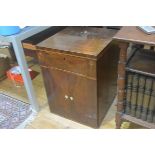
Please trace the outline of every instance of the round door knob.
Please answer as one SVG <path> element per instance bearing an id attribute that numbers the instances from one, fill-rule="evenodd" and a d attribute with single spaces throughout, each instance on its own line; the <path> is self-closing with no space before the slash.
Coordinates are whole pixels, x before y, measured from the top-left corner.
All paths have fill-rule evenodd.
<path id="1" fill-rule="evenodd" d="M 72 97 L 70 97 L 70 100 L 73 101 L 75 99 Z"/>
<path id="2" fill-rule="evenodd" d="M 65 95 L 64 99 L 65 98 L 67 100 L 69 98 L 68 95 Z"/>

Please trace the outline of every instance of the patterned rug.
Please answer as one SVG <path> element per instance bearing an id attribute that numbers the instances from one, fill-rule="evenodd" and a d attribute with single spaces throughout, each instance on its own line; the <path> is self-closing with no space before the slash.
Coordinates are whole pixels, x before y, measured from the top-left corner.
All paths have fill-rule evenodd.
<path id="1" fill-rule="evenodd" d="M 22 124 L 26 122 L 27 119 L 31 116 L 33 112 L 32 112 L 30 104 L 27 104 L 19 100 L 13 98 L 2 93 L 0 93 L 0 129 L 10 129 L 21 128 L 19 127 L 23 125 Z"/>

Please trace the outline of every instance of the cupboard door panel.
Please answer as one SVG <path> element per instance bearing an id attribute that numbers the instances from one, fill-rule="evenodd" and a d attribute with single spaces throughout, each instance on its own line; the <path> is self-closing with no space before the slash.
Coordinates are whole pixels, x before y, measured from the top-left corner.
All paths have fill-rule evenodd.
<path id="1" fill-rule="evenodd" d="M 45 78 L 44 79 L 45 86 L 48 98 L 48 100 L 51 112 L 58 114 L 63 115 L 66 117 L 70 117 L 70 107 L 69 103 L 67 99 L 68 93 L 68 76 L 67 76 L 62 72 L 58 72 L 49 68 L 42 67 L 42 71 Z"/>
<path id="2" fill-rule="evenodd" d="M 71 98 L 70 97 L 71 112 L 72 118 L 73 118 L 78 121 L 82 122 L 85 124 L 89 124 L 90 126 L 97 127 L 97 95 L 96 84 L 96 80 L 92 80 L 78 76 L 73 75 L 69 75 L 70 77 L 69 93 Z"/>

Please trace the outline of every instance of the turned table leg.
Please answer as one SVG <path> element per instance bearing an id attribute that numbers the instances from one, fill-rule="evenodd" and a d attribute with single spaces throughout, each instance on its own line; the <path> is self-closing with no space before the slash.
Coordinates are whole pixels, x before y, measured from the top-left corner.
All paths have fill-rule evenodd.
<path id="1" fill-rule="evenodd" d="M 119 43 L 120 51 L 120 53 L 118 65 L 118 73 L 117 88 L 117 105 L 116 120 L 116 128 L 119 129 L 121 127 L 122 121 L 121 117 L 123 112 L 124 112 L 124 107 L 125 91 L 125 68 L 127 56 L 127 49 L 129 45 L 127 44 L 129 43 Z"/>

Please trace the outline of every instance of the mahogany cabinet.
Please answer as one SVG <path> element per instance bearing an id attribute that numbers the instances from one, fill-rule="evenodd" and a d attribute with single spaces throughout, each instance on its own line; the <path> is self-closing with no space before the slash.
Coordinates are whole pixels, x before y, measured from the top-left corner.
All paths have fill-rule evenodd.
<path id="1" fill-rule="evenodd" d="M 51 112 L 92 127 L 97 128 L 99 127 L 111 104 L 116 94 L 117 66 L 118 56 L 119 50 L 118 46 L 111 41 L 111 39 L 118 30 L 114 30 L 103 28 L 81 27 L 68 27 L 49 38 L 38 44 L 37 45 L 37 52 L 40 65 L 42 69 L 43 77 L 48 99 L 49 104 Z"/>

